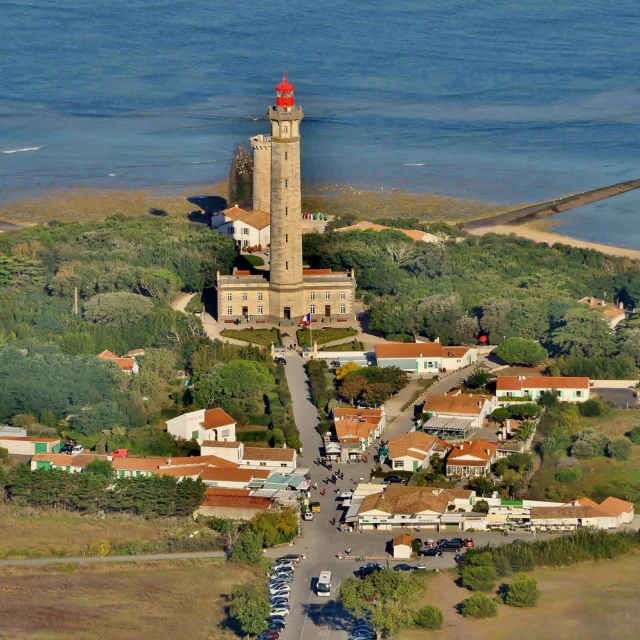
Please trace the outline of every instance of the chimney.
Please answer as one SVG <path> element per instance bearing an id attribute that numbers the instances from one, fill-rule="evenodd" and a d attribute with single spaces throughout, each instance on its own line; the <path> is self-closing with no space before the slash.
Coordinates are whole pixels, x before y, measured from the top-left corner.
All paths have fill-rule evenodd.
<path id="1" fill-rule="evenodd" d="M 169 457 L 167 463 L 168 461 L 168 467 L 171 467 L 172 461 L 171 457 Z"/>
<path id="2" fill-rule="evenodd" d="M 464 448 L 464 443 L 460 443 L 459 448 L 461 450 L 465 449 Z"/>
<path id="3" fill-rule="evenodd" d="M 440 338 L 438 337 L 433 341 L 437 343 L 441 342 L 440 341 Z"/>
<path id="4" fill-rule="evenodd" d="M 487 449 L 485 450 L 487 455 L 490 456 L 491 456 L 491 452 L 490 449 Z"/>
<path id="5" fill-rule="evenodd" d="M 477 407 L 481 409 L 482 407 L 482 401 L 478 401 L 477 405 L 479 406 Z"/>

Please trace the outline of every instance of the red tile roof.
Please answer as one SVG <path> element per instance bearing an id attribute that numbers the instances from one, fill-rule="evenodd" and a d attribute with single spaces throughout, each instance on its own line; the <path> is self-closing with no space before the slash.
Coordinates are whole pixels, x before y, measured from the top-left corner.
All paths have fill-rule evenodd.
<path id="1" fill-rule="evenodd" d="M 610 496 L 597 506 L 602 511 L 608 515 L 616 517 L 624 513 L 633 513 L 635 504 Z"/>
<path id="2" fill-rule="evenodd" d="M 392 543 L 393 547 L 399 546 L 403 545 L 411 547 L 413 539 L 410 535 L 406 534 L 399 534 L 394 537 Z"/>
<path id="3" fill-rule="evenodd" d="M 249 447 L 244 449 L 243 460 L 259 461 L 262 460 L 285 461 L 293 461 L 295 456 L 295 450 L 290 448 L 285 449 L 281 448 Z"/>
<path id="4" fill-rule="evenodd" d="M 499 391 L 520 391 L 528 389 L 589 389 L 589 377 L 564 377 L 542 376 L 498 376 L 496 390 Z"/>
<path id="5" fill-rule="evenodd" d="M 476 394 L 463 394 L 455 395 L 446 394 L 442 395 L 433 395 L 427 396 L 423 406 L 423 411 L 441 414 L 460 414 L 478 416 L 481 414 L 486 402 L 493 400 L 493 396 L 488 396 Z"/>
<path id="6" fill-rule="evenodd" d="M 440 342 L 412 343 L 390 342 L 392 343 L 380 343 L 375 346 L 375 350 L 376 358 L 417 358 L 421 357 L 428 358 L 445 358 L 449 357 L 462 358 L 468 353 L 471 347 L 459 346 L 443 346 Z"/>
<path id="7" fill-rule="evenodd" d="M 221 408 L 216 408 L 205 411 L 204 420 L 201 424 L 205 429 L 217 428 L 230 425 L 235 425 L 236 423 L 235 419 L 228 414 Z"/>
<path id="8" fill-rule="evenodd" d="M 205 497 L 210 496 L 249 496 L 252 492 L 248 489 L 223 488 L 215 487 L 205 489 Z"/>
<path id="9" fill-rule="evenodd" d="M 232 469 L 222 468 L 207 467 L 200 476 L 202 480 L 217 481 L 227 481 L 248 483 L 254 478 L 266 480 L 272 471 L 259 469 L 250 469 L 236 468 Z"/>
<path id="10" fill-rule="evenodd" d="M 456 444 L 451 450 L 447 458 L 447 465 L 452 464 L 464 466 L 468 464 L 472 466 L 475 464 L 485 464 L 491 460 L 496 453 L 497 449 L 497 444 L 481 440 L 474 440 L 470 442 L 466 441 Z M 460 457 L 470 456 L 480 459 L 476 461 L 470 460 L 459 460 Z"/>
<path id="11" fill-rule="evenodd" d="M 202 442 L 201 447 L 206 447 L 229 448 L 240 448 L 243 443 L 234 441 L 232 442 L 216 441 L 210 440 L 206 440 Z"/>

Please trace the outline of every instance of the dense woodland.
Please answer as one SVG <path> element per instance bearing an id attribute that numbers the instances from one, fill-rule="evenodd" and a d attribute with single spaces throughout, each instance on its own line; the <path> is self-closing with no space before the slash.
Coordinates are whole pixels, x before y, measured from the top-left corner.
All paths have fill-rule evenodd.
<path id="1" fill-rule="evenodd" d="M 298 435 L 290 413 L 288 392 L 283 371 L 273 367 L 265 352 L 253 347 L 235 347 L 206 339 L 199 318 L 173 311 L 168 303 L 180 290 L 194 291 L 213 286 L 217 269 L 228 274 L 237 255 L 233 241 L 199 224 L 150 215 L 146 218 L 113 217 L 101 222 L 55 224 L 0 235 L 0 385 L 0 421 L 28 427 L 30 434 L 71 436 L 100 451 L 127 446 L 136 454 L 161 455 L 197 451 L 196 443 L 177 444 L 162 429 L 164 420 L 182 410 L 222 406 L 243 423 L 255 415 L 271 430 L 262 439 L 274 444 L 298 445 Z M 143 347 L 147 354 L 140 359 L 140 373 L 133 377 L 122 375 L 115 364 L 94 357 L 105 348 L 119 355 Z M 78 314 L 74 314 L 74 290 L 78 290 Z M 191 382 L 185 386 L 184 371 Z"/>
<path id="2" fill-rule="evenodd" d="M 640 301 L 640 267 L 634 261 L 561 245 L 552 247 L 512 236 L 491 235 L 453 239 L 439 226 L 431 231 L 442 233 L 442 241 L 436 244 L 415 243 L 397 231 L 333 233 L 304 236 L 304 255 L 312 266 L 338 269 L 355 268 L 359 290 L 370 307 L 370 328 L 390 338 L 407 339 L 414 333 L 433 339 L 440 338 L 444 344 L 474 344 L 480 334 L 486 334 L 493 345 L 512 337 L 522 337 L 540 341 L 552 357 L 559 358 L 553 365 L 556 371 L 565 375 L 580 374 L 596 377 L 633 377 L 640 362 L 640 332 L 637 328 L 614 333 L 597 313 L 577 304 L 576 300 L 589 295 L 622 302 L 628 310 L 634 309 Z"/>

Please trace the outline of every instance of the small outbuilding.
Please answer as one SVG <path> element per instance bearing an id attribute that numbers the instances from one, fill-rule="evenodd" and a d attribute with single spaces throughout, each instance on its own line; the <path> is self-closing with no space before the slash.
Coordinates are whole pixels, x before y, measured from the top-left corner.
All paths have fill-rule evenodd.
<path id="1" fill-rule="evenodd" d="M 411 558 L 413 538 L 407 534 L 399 534 L 392 540 L 392 549 L 393 557 L 397 559 L 407 559 Z"/>

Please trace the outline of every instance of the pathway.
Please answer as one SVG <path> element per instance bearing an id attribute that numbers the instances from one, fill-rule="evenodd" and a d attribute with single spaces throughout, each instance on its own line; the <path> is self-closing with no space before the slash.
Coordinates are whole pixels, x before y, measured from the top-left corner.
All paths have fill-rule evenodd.
<path id="1" fill-rule="evenodd" d="M 55 557 L 32 559 L 12 559 L 0 561 L 0 567 L 9 566 L 41 566 L 50 564 L 73 563 L 83 564 L 104 563 L 139 562 L 155 561 L 178 560 L 185 560 L 207 558 L 224 558 L 226 554 L 222 551 L 210 551 L 208 552 L 187 552 L 156 554 L 95 557 L 90 556 L 68 557 Z"/>

